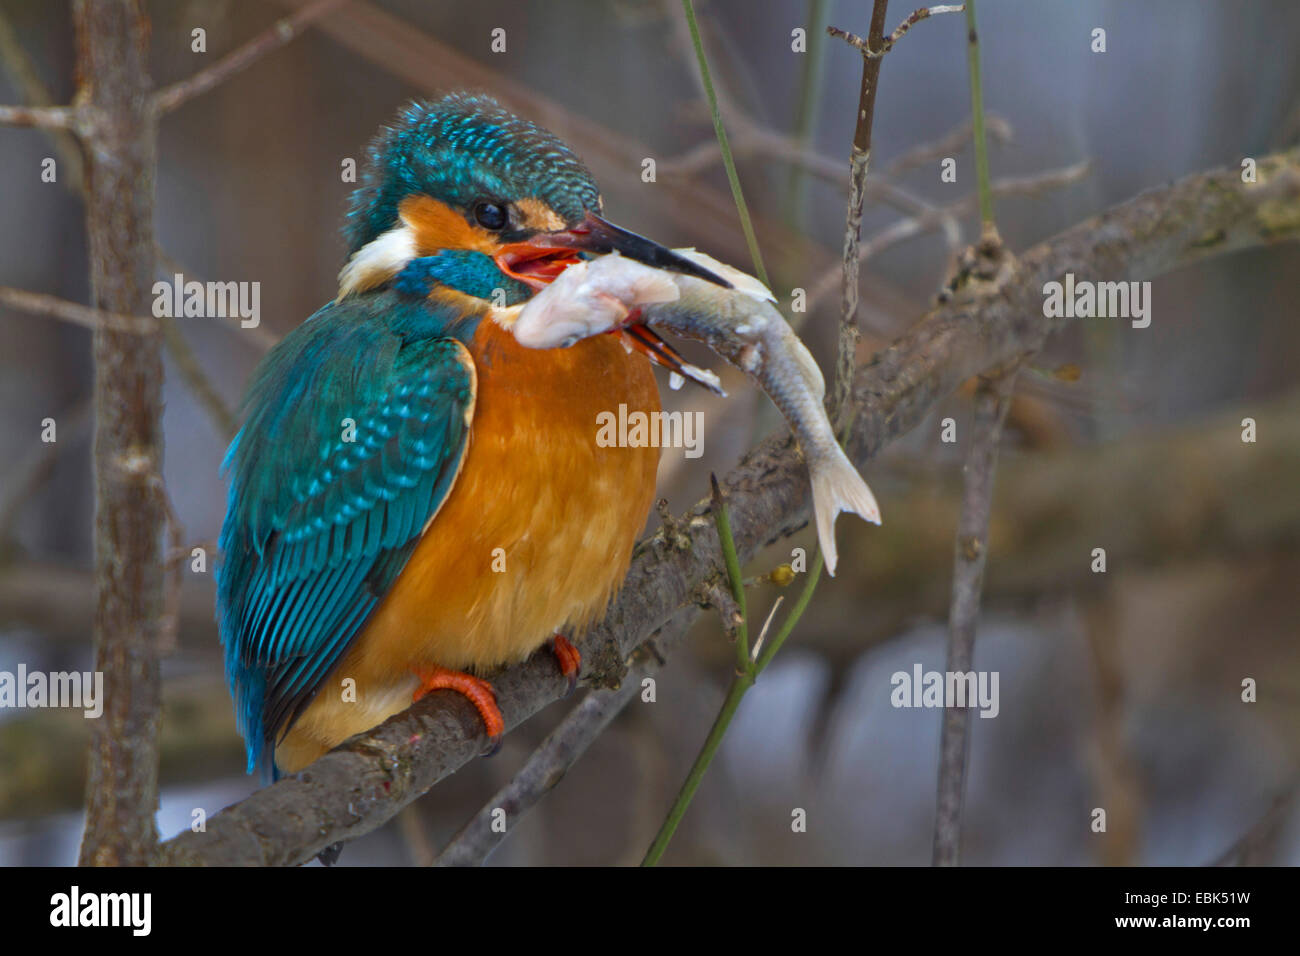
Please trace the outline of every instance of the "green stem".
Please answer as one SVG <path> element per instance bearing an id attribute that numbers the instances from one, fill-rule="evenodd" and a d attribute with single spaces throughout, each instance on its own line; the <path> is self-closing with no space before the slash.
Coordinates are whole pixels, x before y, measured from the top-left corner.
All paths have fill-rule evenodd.
<path id="1" fill-rule="evenodd" d="M 642 862 L 642 866 L 655 866 L 661 858 L 691 802 L 721 743 L 744 696 L 790 635 L 809 604 L 824 567 L 823 556 L 818 549 L 806 583 L 794 606 L 776 635 L 765 645 L 756 663 L 747 661 L 747 666 L 734 674 L 723 705 L 712 726 L 708 736 L 662 825 Z M 736 552 L 729 527 L 719 520 L 719 530 L 723 537 L 723 551 L 734 556 Z M 732 581 L 738 579 L 738 571 Z"/>
<path id="2" fill-rule="evenodd" d="M 729 512 L 715 477 L 711 476 L 713 491 L 713 509 L 722 551 L 731 589 L 741 620 L 737 627 L 736 648 L 738 673 L 752 673 L 753 665 L 749 654 L 747 601 L 743 577 L 730 523 Z"/>
<path id="3" fill-rule="evenodd" d="M 714 722 L 707 738 L 664 822 L 642 861 L 642 866 L 653 866 L 658 863 L 690 804 L 722 741 L 744 695 L 754 683 L 754 675 L 737 673 L 733 678 L 723 705 Z"/>
<path id="4" fill-rule="evenodd" d="M 975 0 L 965 0 L 965 12 L 968 28 L 968 57 L 971 89 L 972 117 L 979 203 L 982 225 L 986 231 L 995 228 L 994 214 L 990 179 L 983 103 L 979 46 L 976 24 Z"/>
<path id="5" fill-rule="evenodd" d="M 808 0 L 807 48 L 801 70 L 799 103 L 795 117 L 794 139 L 797 145 L 805 149 L 810 146 L 819 111 L 823 76 L 821 51 L 826 37 L 825 27 L 828 15 L 828 0 Z M 786 192 L 786 218 L 791 228 L 802 229 L 804 222 L 804 210 L 808 178 L 801 164 L 792 163 L 789 170 Z"/>
<path id="6" fill-rule="evenodd" d="M 770 284 L 744 197 L 720 113 L 693 6 L 692 0 L 682 0 L 682 5 L 689 27 L 700 70 L 706 97 L 708 101 L 716 134 L 733 197 L 736 204 L 745 238 L 758 278 L 770 289 Z"/>

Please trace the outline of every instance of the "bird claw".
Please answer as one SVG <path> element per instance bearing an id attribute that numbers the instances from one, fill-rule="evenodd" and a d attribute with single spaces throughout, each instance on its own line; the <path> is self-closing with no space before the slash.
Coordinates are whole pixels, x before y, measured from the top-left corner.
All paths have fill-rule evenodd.
<path id="1" fill-rule="evenodd" d="M 567 679 L 568 683 L 564 698 L 570 696 L 576 688 L 581 667 L 581 654 L 575 646 L 560 634 L 556 634 L 550 641 L 550 647 L 561 672 Z"/>
<path id="2" fill-rule="evenodd" d="M 317 855 L 318 860 L 324 867 L 332 867 L 337 863 L 344 845 L 341 841 L 329 845 L 320 851 Z"/>
<path id="3" fill-rule="evenodd" d="M 446 689 L 453 690 L 463 695 L 474 705 L 483 721 L 494 754 L 499 747 L 504 731 L 504 721 L 497 704 L 495 690 L 488 682 L 469 674 L 434 665 L 415 670 L 420 683 L 412 698 L 413 702 L 418 701 L 431 692 Z"/>

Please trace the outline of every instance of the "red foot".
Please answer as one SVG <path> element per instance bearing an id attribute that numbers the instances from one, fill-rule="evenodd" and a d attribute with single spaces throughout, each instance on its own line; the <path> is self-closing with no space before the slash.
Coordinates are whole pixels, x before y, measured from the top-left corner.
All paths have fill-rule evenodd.
<path id="1" fill-rule="evenodd" d="M 560 634 L 556 634 L 551 640 L 550 645 L 560 670 L 563 675 L 568 678 L 568 689 L 566 695 L 572 693 L 576 687 L 581 664 L 581 654 L 573 644 Z"/>
<path id="2" fill-rule="evenodd" d="M 448 689 L 456 691 L 468 698 L 478 711 L 485 725 L 489 737 L 496 743 L 504 733 L 504 722 L 496 702 L 495 691 L 488 682 L 468 674 L 434 665 L 414 671 L 421 683 L 413 695 L 413 702 L 436 690 Z"/>

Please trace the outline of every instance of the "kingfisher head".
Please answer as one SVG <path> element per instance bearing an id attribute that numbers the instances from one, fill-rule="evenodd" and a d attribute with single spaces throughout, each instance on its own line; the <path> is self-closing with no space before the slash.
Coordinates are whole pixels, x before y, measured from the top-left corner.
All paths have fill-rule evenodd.
<path id="1" fill-rule="evenodd" d="M 453 92 L 436 102 L 412 102 L 372 142 L 362 185 L 354 194 L 345 230 L 351 258 L 340 274 L 340 298 L 391 283 L 412 293 L 427 294 L 436 287 L 452 289 L 501 307 L 519 304 L 553 279 L 582 252 L 622 254 L 648 264 L 727 283 L 665 247 L 616 226 L 601 217 L 601 196 L 589 171 L 572 150 L 553 134 L 510 113 L 489 96 Z"/>

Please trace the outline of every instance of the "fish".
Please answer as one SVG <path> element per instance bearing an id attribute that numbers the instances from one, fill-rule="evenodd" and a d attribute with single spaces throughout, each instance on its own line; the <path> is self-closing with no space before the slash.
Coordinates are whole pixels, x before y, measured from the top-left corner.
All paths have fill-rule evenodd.
<path id="1" fill-rule="evenodd" d="M 824 407 L 825 381 L 815 360 L 775 306 L 775 296 L 758 279 L 691 248 L 672 250 L 730 283 L 730 288 L 685 274 L 652 267 L 613 253 L 574 262 L 521 308 L 510 329 L 519 344 L 533 348 L 565 348 L 594 335 L 614 332 L 674 373 L 674 388 L 687 378 L 723 395 L 717 375 L 688 363 L 650 328 L 702 342 L 741 371 L 765 392 L 789 425 L 809 470 L 818 540 L 827 570 L 834 577 L 838 560 L 834 531 L 837 515 L 849 511 L 878 526 L 881 522 L 880 509 L 872 491 L 838 444 Z"/>

